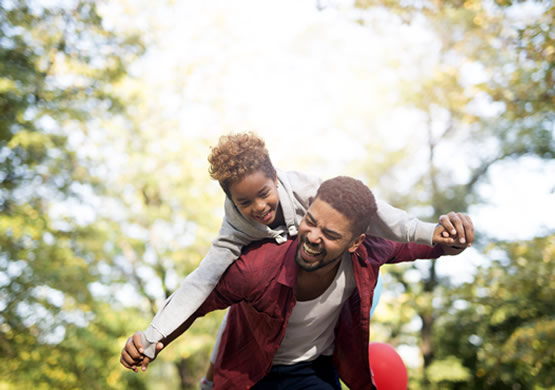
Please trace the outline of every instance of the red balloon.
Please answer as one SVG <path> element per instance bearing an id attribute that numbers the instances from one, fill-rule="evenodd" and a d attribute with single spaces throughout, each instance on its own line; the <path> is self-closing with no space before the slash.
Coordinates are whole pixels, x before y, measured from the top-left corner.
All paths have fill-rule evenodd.
<path id="1" fill-rule="evenodd" d="M 408 376 L 406 367 L 402 359 L 393 347 L 389 344 L 376 342 L 369 343 L 369 356 L 370 364 L 373 375 L 374 382 L 378 390 L 407 390 L 408 380 Z"/>

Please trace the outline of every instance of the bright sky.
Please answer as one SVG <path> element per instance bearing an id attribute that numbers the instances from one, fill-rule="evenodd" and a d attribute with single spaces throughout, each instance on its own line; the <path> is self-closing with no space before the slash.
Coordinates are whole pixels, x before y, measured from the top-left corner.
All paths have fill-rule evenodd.
<path id="1" fill-rule="evenodd" d="M 153 96 L 162 95 L 165 110 L 179 117 L 182 137 L 211 134 L 215 136 L 232 129 L 255 129 L 269 142 L 274 160 L 285 160 L 292 155 L 309 154 L 313 156 L 325 156 L 327 160 L 352 159 L 352 148 L 360 145 L 360 140 L 342 136 L 347 131 L 369 138 L 381 136 L 375 124 L 389 113 L 397 98 L 397 70 L 390 67 L 393 62 L 406 73 L 410 73 L 410 67 L 401 65 L 404 59 L 399 53 L 432 46 L 429 38 L 417 39 L 418 34 L 403 27 L 396 28 L 381 19 L 379 27 L 386 32 L 379 33 L 353 23 L 350 18 L 334 9 L 318 12 L 313 1 L 284 1 L 279 3 L 264 1 L 209 1 L 205 2 L 183 1 L 170 8 L 149 9 L 158 32 L 147 36 L 160 42 L 136 71 L 152 85 Z M 305 147 L 308 143 L 314 146 L 309 151 Z"/>

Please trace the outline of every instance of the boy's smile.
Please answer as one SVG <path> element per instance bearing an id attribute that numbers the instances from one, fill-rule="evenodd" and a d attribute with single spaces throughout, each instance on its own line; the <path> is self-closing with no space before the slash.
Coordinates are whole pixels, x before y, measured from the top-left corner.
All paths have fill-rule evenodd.
<path id="1" fill-rule="evenodd" d="M 270 227 L 276 220 L 279 206 L 279 198 L 277 190 L 277 179 L 268 178 L 263 171 L 260 170 L 246 176 L 240 181 L 229 186 L 229 191 L 232 201 L 243 215 L 250 220 Z"/>

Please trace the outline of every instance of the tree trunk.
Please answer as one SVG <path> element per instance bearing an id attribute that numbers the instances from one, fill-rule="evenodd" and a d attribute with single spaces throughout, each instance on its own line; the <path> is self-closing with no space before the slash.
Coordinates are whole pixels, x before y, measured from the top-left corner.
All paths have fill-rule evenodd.
<path id="1" fill-rule="evenodd" d="M 196 384 L 194 379 L 189 375 L 188 376 L 189 371 L 187 361 L 188 360 L 184 358 L 180 358 L 175 364 L 179 375 L 180 381 L 180 389 L 185 390 L 189 389 L 194 388 Z M 198 386 L 195 387 L 198 388 Z"/>
<path id="2" fill-rule="evenodd" d="M 422 321 L 421 336 L 421 351 L 424 363 L 423 372 L 423 381 L 425 386 L 428 387 L 430 383 L 429 382 L 426 371 L 434 359 L 434 348 L 432 338 L 435 319 L 432 302 L 434 291 L 438 285 L 436 270 L 436 261 L 431 259 L 428 279 L 424 280 L 423 292 L 428 301 L 425 309 L 419 314 Z M 428 129 L 429 163 L 430 187 L 432 204 L 435 217 L 439 214 L 437 207 L 438 196 L 439 194 L 437 182 L 437 171 L 434 164 L 435 150 L 436 143 L 433 139 L 431 118 L 429 118 Z"/>
<path id="3" fill-rule="evenodd" d="M 434 358 L 434 350 L 432 338 L 433 334 L 433 329 L 435 321 L 435 317 L 433 311 L 432 301 L 433 297 L 433 292 L 438 284 L 436 272 L 436 264 L 435 260 L 431 260 L 429 275 L 428 279 L 424 281 L 423 293 L 429 301 L 425 309 L 419 314 L 422 321 L 421 336 L 421 344 L 420 348 L 424 362 L 423 379 L 425 385 L 429 385 L 426 370 L 430 365 Z"/>

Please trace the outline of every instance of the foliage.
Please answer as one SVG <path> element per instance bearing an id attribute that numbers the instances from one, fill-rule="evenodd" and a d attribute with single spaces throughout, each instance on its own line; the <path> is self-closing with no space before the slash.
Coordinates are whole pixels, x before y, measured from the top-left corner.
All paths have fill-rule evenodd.
<path id="1" fill-rule="evenodd" d="M 109 339 L 123 331 L 121 325 L 108 327 L 88 286 L 98 279 L 97 263 L 106 255 L 101 244 L 105 237 L 103 230 L 77 223 L 75 208 L 84 185 L 98 186 L 98 182 L 88 171 L 86 159 L 75 150 L 75 144 L 95 116 L 112 115 L 122 108 L 121 102 L 112 94 L 112 86 L 125 72 L 127 64 L 143 50 L 136 38 L 115 35 L 104 29 L 94 1 L 77 1 L 67 5 L 46 6 L 34 1 L 0 2 L 0 328 L 0 347 L 1 377 L 4 382 L 19 388 L 119 388 L 107 385 L 106 368 L 114 353 Z M 83 343 L 94 350 L 83 352 L 79 347 Z M 84 360 L 75 356 L 88 356 Z"/>
<path id="2" fill-rule="evenodd" d="M 408 141 L 416 145 L 412 159 L 402 156 L 396 169 L 390 167 L 384 174 L 391 176 L 398 170 L 399 183 L 416 159 L 428 168 L 420 170 L 420 177 L 409 186 L 410 191 L 401 192 L 396 184 L 391 186 L 387 197 L 400 207 L 421 206 L 419 210 L 433 219 L 452 210 L 464 211 L 481 200 L 476 185 L 487 180 L 490 168 L 501 161 L 529 156 L 541 159 L 553 159 L 555 149 L 553 104 L 555 100 L 553 81 L 555 51 L 551 23 L 555 10 L 552 3 L 547 1 L 531 2 L 488 2 L 479 0 L 426 2 L 422 3 L 375 2 L 371 1 L 357 1 L 357 6 L 369 13 L 386 11 L 392 20 L 400 25 L 424 26 L 434 34 L 429 49 L 413 66 L 420 69 L 418 80 L 408 77 L 400 81 L 402 92 L 399 103 L 425 126 L 426 133 Z M 389 271 L 395 279 L 388 286 L 396 285 L 403 318 L 388 319 L 393 341 L 419 345 L 425 366 L 413 386 L 427 388 L 440 384 L 466 382 L 469 374 L 473 375 L 477 370 L 460 359 L 456 347 L 437 356 L 439 346 L 434 335 L 441 330 L 441 322 L 449 318 L 452 302 L 446 298 L 451 287 L 449 280 L 440 278 L 436 270 L 436 263 L 432 262 L 427 266 L 413 266 Z M 370 161 L 366 170 L 371 182 L 386 182 Z M 416 322 L 420 324 L 419 337 L 415 340 L 414 327 L 408 330 L 405 324 Z M 421 274 L 418 278 L 406 279 L 407 272 Z M 525 388 L 532 388 L 533 381 L 521 382 Z M 475 388 L 489 387 L 482 381 Z M 531 373 L 533 366 L 523 364 Z M 492 357 L 496 358 L 498 353 L 492 350 Z"/>
<path id="3" fill-rule="evenodd" d="M 211 180 L 208 173 L 208 144 L 215 144 L 215 139 L 184 137 L 176 119 L 168 114 L 163 101 L 150 98 L 153 90 L 162 93 L 159 86 L 151 84 L 151 80 L 128 78 L 121 86 L 120 92 L 128 103 L 127 110 L 134 114 L 122 124 L 120 120 L 106 120 L 101 126 L 111 130 L 104 138 L 92 140 L 95 149 L 104 151 L 102 164 L 107 166 L 110 174 L 105 176 L 106 191 L 102 202 L 117 213 L 100 212 L 99 216 L 111 234 L 107 241 L 114 251 L 113 259 L 103 281 L 109 296 L 117 296 L 119 291 L 126 289 L 130 292 L 124 298 L 124 305 L 139 309 L 141 320 L 136 322 L 130 334 L 145 329 L 165 300 L 178 288 L 184 277 L 196 268 L 208 250 L 221 222 L 224 195 L 217 183 Z M 196 322 L 191 329 L 162 352 L 146 374 L 138 376 L 147 386 L 158 387 L 163 380 L 167 388 L 195 389 L 208 365 L 208 358 L 222 317 L 221 313 L 208 316 Z M 175 81 L 168 93 L 176 93 L 183 85 Z M 119 164 L 111 166 L 118 158 L 122 160 Z"/>
<path id="4" fill-rule="evenodd" d="M 447 295 L 451 301 L 458 303 L 442 321 L 434 335 L 438 359 L 456 350 L 457 357 L 468 370 L 476 374 L 453 387 L 459 389 L 492 388 L 551 389 L 554 385 L 552 372 L 555 368 L 555 305 L 552 299 L 555 251 L 555 236 L 551 235 L 523 242 L 500 242 L 487 249 L 493 261 L 488 266 L 479 268 L 473 282 L 465 284 Z"/>
<path id="5" fill-rule="evenodd" d="M 486 178 L 489 167 L 504 159 L 532 156 L 544 159 L 553 159 L 555 150 L 553 105 L 555 101 L 553 78 L 555 70 L 555 45 L 551 25 L 555 10 L 551 1 L 519 2 L 499 1 L 495 3 L 477 0 L 431 2 L 421 5 L 390 2 L 357 1 L 358 6 L 371 11 L 385 7 L 393 15 L 399 15 L 395 23 L 419 26 L 424 25 L 435 34 L 429 49 L 413 66 L 418 69 L 419 81 L 400 73 L 401 99 L 398 104 L 414 109 L 414 113 L 428 128 L 428 134 L 421 134 L 418 146 L 427 148 L 431 166 L 413 186 L 419 193 L 401 194 L 393 190 L 389 195 L 401 205 L 428 205 L 431 199 L 438 215 L 454 209 L 464 211 L 468 205 L 479 200 L 473 187 Z M 437 156 L 446 155 L 464 158 L 467 179 L 460 181 L 461 174 L 453 175 L 451 166 Z M 460 146 L 455 152 L 447 148 L 454 143 Z M 424 151 L 418 148 L 416 153 L 421 155 Z M 424 195 L 434 192 L 434 198 Z"/>

